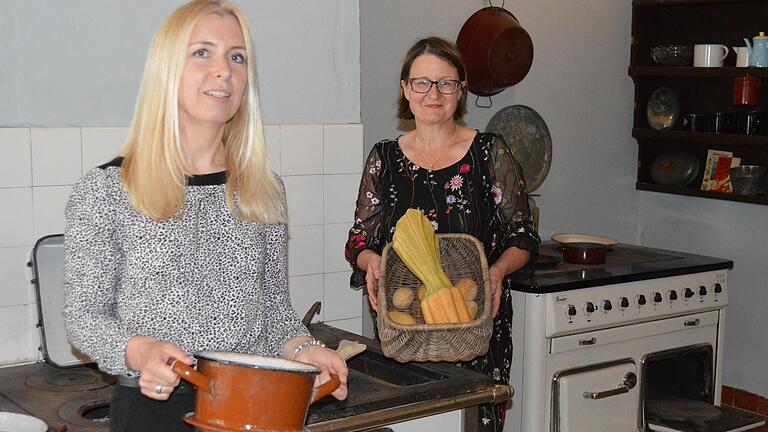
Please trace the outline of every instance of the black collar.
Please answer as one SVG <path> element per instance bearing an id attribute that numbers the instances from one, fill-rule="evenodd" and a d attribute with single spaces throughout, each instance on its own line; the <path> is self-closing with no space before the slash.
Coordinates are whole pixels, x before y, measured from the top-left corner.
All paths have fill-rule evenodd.
<path id="1" fill-rule="evenodd" d="M 205 186 L 226 184 L 227 180 L 227 175 L 225 170 L 220 172 L 198 175 L 194 175 L 187 178 L 187 186 Z M 109 167 L 121 167 L 124 159 L 123 157 L 117 157 L 109 162 L 98 167 L 103 169 Z"/>

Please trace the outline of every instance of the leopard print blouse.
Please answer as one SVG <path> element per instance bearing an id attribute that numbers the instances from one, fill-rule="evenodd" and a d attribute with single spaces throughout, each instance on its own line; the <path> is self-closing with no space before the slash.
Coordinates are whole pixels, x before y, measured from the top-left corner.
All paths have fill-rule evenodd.
<path id="1" fill-rule="evenodd" d="M 65 297 L 64 316 L 69 338 L 73 345 L 88 355 L 107 373 L 137 376 L 125 366 L 124 349 L 130 337 L 141 335 L 176 344 L 190 354 L 203 349 L 280 356 L 285 342 L 291 338 L 309 334 L 291 306 L 287 283 L 287 227 L 283 224 L 266 224 L 237 220 L 231 216 L 226 200 L 226 172 L 195 176 L 189 178 L 184 212 L 181 218 L 157 222 L 132 207 L 121 181 L 121 157 L 90 171 L 74 187 L 66 207 L 65 250 Z"/>

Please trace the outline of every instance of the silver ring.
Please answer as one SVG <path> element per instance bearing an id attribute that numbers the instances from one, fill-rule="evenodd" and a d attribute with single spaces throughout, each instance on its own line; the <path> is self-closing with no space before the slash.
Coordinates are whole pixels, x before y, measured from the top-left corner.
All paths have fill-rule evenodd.
<path id="1" fill-rule="evenodd" d="M 155 387 L 155 391 L 158 395 L 162 393 L 162 389 L 163 387 L 162 385 L 158 385 Z"/>

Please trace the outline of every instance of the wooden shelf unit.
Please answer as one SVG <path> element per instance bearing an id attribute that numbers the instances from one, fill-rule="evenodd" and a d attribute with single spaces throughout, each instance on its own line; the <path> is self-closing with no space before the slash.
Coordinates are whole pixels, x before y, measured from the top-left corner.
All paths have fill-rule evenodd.
<path id="1" fill-rule="evenodd" d="M 672 67 L 656 65 L 649 54 L 653 46 L 675 44 L 721 43 L 729 47 L 744 46 L 744 38 L 750 39 L 761 31 L 768 32 L 768 0 L 633 0 L 631 52 L 628 74 L 635 83 L 633 128 L 632 135 L 638 143 L 637 189 L 640 190 L 764 205 L 768 205 L 768 195 L 746 196 L 700 190 L 708 150 L 730 151 L 744 164 L 768 166 L 768 136 L 690 132 L 683 128 L 685 114 L 710 114 L 718 112 L 768 111 L 768 68 L 736 68 L 733 50 L 728 55 L 723 68 L 700 68 L 689 66 Z M 697 177 L 686 186 L 655 183 L 650 174 L 650 168 L 656 158 L 671 148 L 684 151 L 698 158 L 700 167 Z M 653 130 L 647 121 L 646 110 L 651 94 L 660 87 L 668 87 L 676 93 L 680 102 L 680 113 L 673 126 L 667 130 Z M 748 75 L 764 80 L 759 106 L 747 108 L 731 106 L 734 79 Z M 763 132 L 768 133 L 767 123 Z"/>

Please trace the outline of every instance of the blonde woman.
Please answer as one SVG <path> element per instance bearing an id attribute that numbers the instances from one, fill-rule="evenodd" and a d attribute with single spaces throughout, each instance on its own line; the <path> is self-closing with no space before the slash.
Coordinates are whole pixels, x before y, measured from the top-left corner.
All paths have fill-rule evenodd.
<path id="1" fill-rule="evenodd" d="M 112 431 L 162 431 L 193 430 L 181 421 L 182 415 L 194 409 L 194 390 L 184 385 L 166 363 L 173 357 L 191 365 L 189 354 L 201 350 L 221 350 L 283 357 L 314 364 L 323 369 L 319 381 L 326 381 L 330 373 L 338 374 L 342 384 L 333 396 L 345 399 L 347 368 L 342 359 L 313 340 L 291 307 L 287 286 L 287 260 L 286 205 L 281 181 L 268 169 L 257 92 L 253 47 L 245 15 L 226 0 L 195 0 L 180 7 L 163 22 L 151 44 L 131 129 L 120 157 L 87 173 L 74 187 L 66 209 L 65 318 L 70 341 L 96 361 L 101 370 L 119 376 L 110 412 Z"/>

